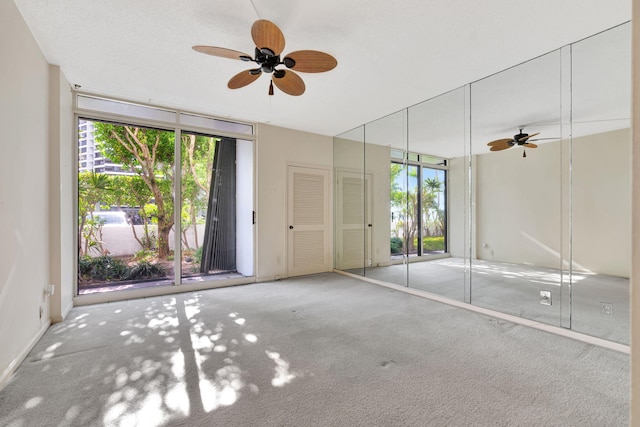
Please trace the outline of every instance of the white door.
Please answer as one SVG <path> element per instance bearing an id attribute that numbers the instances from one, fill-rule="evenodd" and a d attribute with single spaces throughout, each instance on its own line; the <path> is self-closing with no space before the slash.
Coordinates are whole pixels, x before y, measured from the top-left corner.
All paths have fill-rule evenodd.
<path id="1" fill-rule="evenodd" d="M 329 271 L 331 267 L 330 257 L 329 202 L 329 170 L 289 166 L 288 173 L 288 276 L 294 276 Z"/>
<path id="2" fill-rule="evenodd" d="M 336 268 L 341 270 L 359 268 L 371 265 L 371 221 L 370 217 L 371 207 L 371 178 L 370 174 L 363 175 L 359 172 L 337 170 L 337 187 L 336 243 L 337 250 L 336 259 Z"/>

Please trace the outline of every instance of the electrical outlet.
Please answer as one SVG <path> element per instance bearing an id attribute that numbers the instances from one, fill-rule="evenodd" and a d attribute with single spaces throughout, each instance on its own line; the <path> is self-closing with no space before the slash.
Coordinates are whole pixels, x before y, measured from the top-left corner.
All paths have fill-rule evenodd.
<path id="1" fill-rule="evenodd" d="M 601 310 L 600 311 L 602 317 L 612 318 L 614 317 L 613 304 L 611 303 L 601 302 L 600 305 Z"/>
<path id="2" fill-rule="evenodd" d="M 540 291 L 540 304 L 544 305 L 548 305 L 550 306 L 552 305 L 552 301 L 551 292 L 549 291 Z"/>

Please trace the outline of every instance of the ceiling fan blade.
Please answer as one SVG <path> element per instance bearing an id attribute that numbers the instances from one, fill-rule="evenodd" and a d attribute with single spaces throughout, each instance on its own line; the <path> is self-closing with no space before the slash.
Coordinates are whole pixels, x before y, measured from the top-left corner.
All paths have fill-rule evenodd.
<path id="1" fill-rule="evenodd" d="M 252 26 L 251 33 L 254 43 L 258 49 L 267 48 L 274 52 L 277 57 L 284 50 L 285 42 L 284 36 L 280 29 L 273 23 L 267 20 L 256 20 Z"/>
<path id="2" fill-rule="evenodd" d="M 197 45 L 192 47 L 192 49 L 198 52 L 210 55 L 232 59 L 242 59 L 242 57 L 251 58 L 250 56 L 244 53 L 226 48 L 211 46 Z"/>
<path id="3" fill-rule="evenodd" d="M 550 140 L 558 140 L 562 138 L 558 137 L 549 137 L 547 138 L 543 138 L 527 139 L 527 141 L 533 141 Z"/>
<path id="4" fill-rule="evenodd" d="M 522 144 L 524 147 L 531 148 L 537 148 L 538 146 L 538 145 L 531 143 L 526 143 Z"/>
<path id="5" fill-rule="evenodd" d="M 230 79 L 227 86 L 231 89 L 237 89 L 245 86 L 251 83 L 260 77 L 261 73 L 251 74 L 251 70 L 246 70 L 237 74 Z"/>
<path id="6" fill-rule="evenodd" d="M 285 73 L 282 77 L 278 78 L 274 76 L 272 80 L 275 85 L 281 90 L 286 93 L 293 96 L 298 96 L 303 94 L 305 90 L 305 85 L 303 81 L 297 74 L 292 71 L 288 70 L 281 70 Z"/>
<path id="7" fill-rule="evenodd" d="M 514 140 L 510 138 L 506 138 L 504 139 L 499 139 L 488 143 L 487 145 L 489 146 L 502 145 L 505 143 L 511 142 Z"/>
<path id="8" fill-rule="evenodd" d="M 520 143 L 524 142 L 537 135 L 539 135 L 539 131 L 538 133 L 531 134 L 517 140 L 518 143 Z"/>
<path id="9" fill-rule="evenodd" d="M 312 50 L 301 50 L 287 54 L 285 59 L 290 58 L 294 60 L 296 64 L 289 68 L 291 68 L 299 72 L 316 73 L 329 71 L 337 66 L 337 60 L 332 56 L 323 52 Z"/>
<path id="10" fill-rule="evenodd" d="M 499 151 L 507 149 L 512 147 L 514 145 L 509 144 L 508 142 L 504 142 L 504 143 L 491 146 L 490 151 Z"/>

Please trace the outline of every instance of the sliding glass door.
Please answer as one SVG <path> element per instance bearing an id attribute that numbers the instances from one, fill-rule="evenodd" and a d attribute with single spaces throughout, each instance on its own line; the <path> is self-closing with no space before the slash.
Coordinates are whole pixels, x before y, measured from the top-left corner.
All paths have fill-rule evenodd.
<path id="1" fill-rule="evenodd" d="M 193 280 L 205 276 L 236 271 L 236 139 L 182 132 L 181 137 L 182 183 L 181 202 L 181 277 Z"/>
<path id="2" fill-rule="evenodd" d="M 151 128 L 86 119 L 79 119 L 78 202 L 78 273 L 79 289 L 81 293 L 89 293 L 112 289 L 126 289 L 134 286 L 141 287 L 146 283 L 169 284 L 174 273 L 170 243 L 170 236 L 174 225 L 173 200 L 174 132 Z"/>
<path id="3" fill-rule="evenodd" d="M 175 125 L 177 115 L 147 107 L 78 95 L 78 110 L 99 109 L 99 114 L 78 114 L 77 227 L 78 269 L 78 294 L 83 294 L 200 282 L 207 280 L 236 280 L 253 275 L 254 228 L 253 187 L 253 141 L 229 135 L 251 134 L 253 127 L 180 113 L 179 123 L 195 128 L 221 128 L 228 136 L 182 129 Z M 166 129 L 140 124 L 147 122 L 168 122 Z M 120 120 L 105 120 L 99 116 L 117 117 L 113 113 L 122 113 Z M 170 119 L 174 120 L 174 127 L 170 130 Z"/>

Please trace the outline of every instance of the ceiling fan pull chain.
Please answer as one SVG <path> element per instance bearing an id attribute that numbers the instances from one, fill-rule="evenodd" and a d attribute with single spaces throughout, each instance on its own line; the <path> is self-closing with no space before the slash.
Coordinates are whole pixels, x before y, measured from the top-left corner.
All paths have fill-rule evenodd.
<path id="1" fill-rule="evenodd" d="M 521 157 L 527 157 L 526 154 L 526 149 L 524 149 L 523 152 L 523 156 Z"/>
<path id="2" fill-rule="evenodd" d="M 273 80 L 270 81 L 269 91 L 269 95 L 274 95 L 273 82 Z"/>

